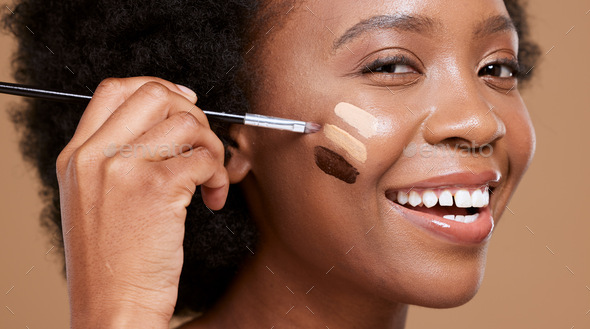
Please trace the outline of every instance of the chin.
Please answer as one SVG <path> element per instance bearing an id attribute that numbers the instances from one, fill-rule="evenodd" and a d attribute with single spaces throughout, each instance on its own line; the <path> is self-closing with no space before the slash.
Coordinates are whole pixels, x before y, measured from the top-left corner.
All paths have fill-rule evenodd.
<path id="1" fill-rule="evenodd" d="M 374 268 L 372 280 L 367 278 L 365 287 L 370 287 L 373 294 L 392 303 L 400 303 L 438 309 L 458 307 L 470 301 L 478 292 L 484 277 L 487 252 L 487 245 L 477 248 L 467 249 L 454 247 L 448 250 L 441 249 L 436 252 L 431 249 L 424 250 L 416 249 L 403 259 L 383 259 L 378 263 L 373 263 Z"/>
<path id="2" fill-rule="evenodd" d="M 477 293 L 483 279 L 484 269 L 482 265 L 481 269 L 476 267 L 469 269 L 454 269 L 454 271 L 442 272 L 437 272 L 436 275 L 430 275 L 419 280 L 412 285 L 413 290 L 406 303 L 431 308 L 451 308 L 463 305 L 471 300 Z"/>
<path id="3" fill-rule="evenodd" d="M 451 308 L 461 306 L 467 303 L 475 296 L 479 289 L 479 285 L 475 287 L 468 285 L 464 285 L 463 287 L 459 287 L 453 290 L 440 291 L 429 294 L 431 295 L 423 296 L 427 298 L 420 298 L 417 303 L 412 303 L 412 304 L 425 307 L 432 308 L 436 308 L 440 309 Z"/>

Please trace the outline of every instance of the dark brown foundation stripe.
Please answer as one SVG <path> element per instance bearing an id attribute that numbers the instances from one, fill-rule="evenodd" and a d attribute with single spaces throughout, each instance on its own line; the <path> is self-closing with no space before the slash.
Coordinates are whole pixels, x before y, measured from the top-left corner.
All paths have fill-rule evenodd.
<path id="1" fill-rule="evenodd" d="M 322 146 L 315 146 L 315 161 L 318 167 L 327 174 L 335 177 L 349 184 L 355 183 L 356 179 L 359 174 L 358 170 L 349 163 L 340 155 Z"/>

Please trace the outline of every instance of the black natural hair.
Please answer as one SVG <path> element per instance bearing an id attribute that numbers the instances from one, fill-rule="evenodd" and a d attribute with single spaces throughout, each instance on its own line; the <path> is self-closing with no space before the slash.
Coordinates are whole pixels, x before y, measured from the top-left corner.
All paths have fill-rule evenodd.
<path id="1" fill-rule="evenodd" d="M 257 26 L 267 24 L 272 12 L 254 0 L 169 0 L 165 1 L 151 0 L 138 1 L 130 0 L 22 0 L 4 16 L 4 26 L 17 37 L 19 44 L 14 58 L 16 80 L 22 83 L 89 94 L 103 79 L 109 77 L 155 76 L 188 86 L 200 96 L 197 105 L 208 110 L 241 113 L 249 110 L 249 87 L 255 84 L 247 78 L 257 74 L 247 74 L 246 57 L 256 33 Z M 204 206 L 197 191 L 188 209 L 184 245 L 184 262 L 175 314 L 185 311 L 203 312 L 212 306 L 223 294 L 247 256 L 256 246 L 257 230 L 250 218 L 241 190 L 232 185 L 225 209 L 214 214 Z M 23 106 L 12 111 L 11 116 L 21 134 L 20 145 L 24 158 L 37 169 L 42 183 L 40 194 L 45 204 L 41 219 L 42 224 L 53 234 L 54 243 L 63 256 L 63 243 L 55 162 L 58 155 L 72 137 L 85 106 L 29 99 Z M 529 40 L 527 23 L 522 1 L 505 0 L 506 7 L 516 26 L 520 37 L 519 60 L 522 66 L 521 71 L 526 72 L 533 66 L 539 54 L 538 47 Z M 232 143 L 224 126 L 213 126 L 226 146 Z M 530 78 L 532 72 L 519 78 L 521 83 Z"/>

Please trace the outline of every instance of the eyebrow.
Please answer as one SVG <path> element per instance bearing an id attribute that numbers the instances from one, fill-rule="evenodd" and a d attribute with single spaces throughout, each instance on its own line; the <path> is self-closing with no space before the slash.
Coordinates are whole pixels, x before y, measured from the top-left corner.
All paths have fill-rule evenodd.
<path id="1" fill-rule="evenodd" d="M 502 15 L 496 15 L 487 18 L 479 24 L 477 26 L 474 31 L 474 38 L 481 37 L 497 33 L 508 32 L 517 32 L 517 30 L 514 23 L 510 17 Z"/>
<path id="2" fill-rule="evenodd" d="M 356 38 L 370 31 L 382 29 L 390 29 L 421 34 L 432 34 L 438 29 L 442 29 L 442 22 L 425 16 L 417 15 L 397 14 L 399 15 L 378 15 L 361 21 L 349 29 L 333 43 L 333 49 L 334 51 Z M 496 15 L 487 18 L 478 24 L 474 30 L 474 38 L 480 38 L 488 35 L 505 32 L 516 32 L 516 28 L 511 18 L 503 15 Z"/>
<path id="3" fill-rule="evenodd" d="M 369 31 L 381 29 L 394 29 L 402 31 L 426 34 L 432 33 L 439 24 L 441 23 L 425 16 L 414 16 L 403 14 L 399 14 L 397 15 L 384 15 L 374 16 L 358 23 L 349 29 L 339 38 L 333 43 L 333 50 L 336 50 L 352 40 Z"/>

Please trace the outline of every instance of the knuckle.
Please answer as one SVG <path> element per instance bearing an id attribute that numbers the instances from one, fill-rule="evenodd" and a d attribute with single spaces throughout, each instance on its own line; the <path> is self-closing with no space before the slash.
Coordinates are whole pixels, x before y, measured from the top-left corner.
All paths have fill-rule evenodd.
<path id="1" fill-rule="evenodd" d="M 207 148 L 202 146 L 195 149 L 194 148 L 194 152 L 199 161 L 206 161 L 212 163 L 216 163 L 215 158 L 216 158 L 214 154 Z"/>
<path id="2" fill-rule="evenodd" d="M 210 123 L 205 113 L 201 110 L 197 108 L 199 110 L 195 111 L 193 111 L 189 114 L 193 114 L 197 120 L 208 127 L 210 127 Z"/>
<path id="3" fill-rule="evenodd" d="M 111 95 L 121 90 L 122 84 L 121 80 L 116 78 L 108 78 L 103 80 L 102 80 L 98 86 L 95 92 L 95 94 L 104 95 Z"/>
<path id="4" fill-rule="evenodd" d="M 166 98 L 169 94 L 169 89 L 165 86 L 159 83 L 154 81 L 151 81 L 144 84 L 140 87 L 138 91 L 151 98 L 155 100 L 161 100 Z"/>
<path id="5" fill-rule="evenodd" d="M 219 137 L 211 130 L 209 129 L 207 132 L 209 135 L 207 139 L 208 144 L 207 145 L 208 150 L 211 154 L 212 158 L 218 160 L 218 162 L 223 163 L 225 154 L 225 147 L 223 143 Z"/>
<path id="6" fill-rule="evenodd" d="M 83 168 L 92 164 L 96 163 L 96 158 L 88 148 L 84 146 L 81 146 L 73 152 L 67 163 L 75 168 Z"/>
<path id="7" fill-rule="evenodd" d="M 193 130 L 202 128 L 204 126 L 190 113 L 177 113 L 172 116 L 176 122 L 184 128 Z"/>
<path id="8" fill-rule="evenodd" d="M 64 148 L 58 155 L 56 161 L 56 168 L 58 176 L 60 175 L 58 174 L 63 173 L 63 172 L 67 167 L 68 161 L 69 163 L 70 154 L 71 153 L 67 152 L 67 148 Z"/>
<path id="9" fill-rule="evenodd" d="M 224 162 L 225 152 L 225 146 L 222 141 L 218 138 L 217 137 L 214 141 L 214 151 L 216 155 L 220 158 L 222 163 Z"/>
<path id="10" fill-rule="evenodd" d="M 223 143 L 213 132 L 213 137 L 211 140 L 210 144 L 207 149 L 210 155 L 211 159 L 215 161 L 216 163 L 224 165 L 222 164 L 224 163 L 225 149 Z"/>
<path id="11" fill-rule="evenodd" d="M 114 157 L 106 160 L 103 164 L 103 170 L 107 177 L 121 177 L 121 174 L 124 169 L 123 160 L 118 157 Z"/>
<path id="12" fill-rule="evenodd" d="M 70 176 L 76 180 L 80 185 L 82 180 L 92 169 L 98 161 L 98 157 L 94 154 L 85 146 L 82 146 L 72 151 L 66 147 L 58 156 L 56 163 L 56 168 L 58 180 L 66 179 Z"/>
<path id="13" fill-rule="evenodd" d="M 223 142 L 218 138 L 212 130 L 200 122 L 196 117 L 189 113 L 178 113 L 170 117 L 175 119 L 174 126 L 178 125 L 185 129 L 198 130 L 198 133 L 205 135 L 206 147 L 202 147 L 198 148 L 206 150 L 208 157 L 221 163 L 224 161 L 225 149 Z"/>

